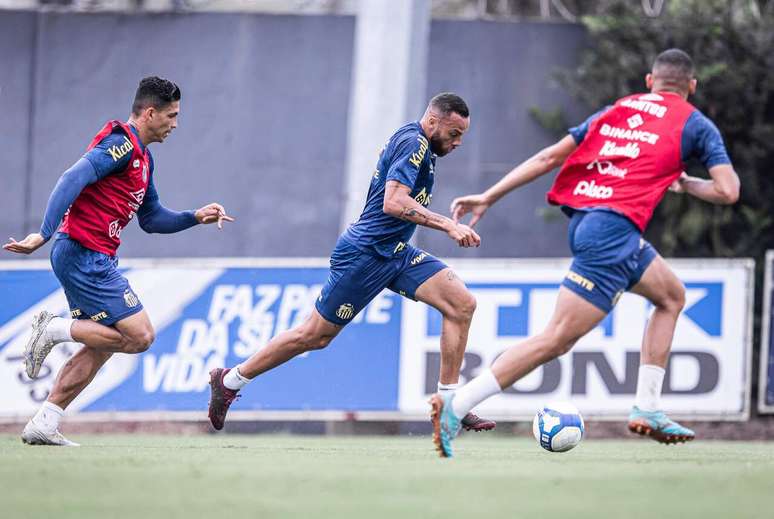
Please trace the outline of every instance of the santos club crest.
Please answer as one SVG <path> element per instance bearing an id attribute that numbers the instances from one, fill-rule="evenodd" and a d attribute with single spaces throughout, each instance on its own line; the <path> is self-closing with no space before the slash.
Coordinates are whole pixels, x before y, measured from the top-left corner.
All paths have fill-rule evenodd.
<path id="1" fill-rule="evenodd" d="M 354 315 L 354 308 L 352 304 L 347 303 L 340 306 L 336 312 L 337 317 L 343 320 L 347 320 L 351 319 Z"/>

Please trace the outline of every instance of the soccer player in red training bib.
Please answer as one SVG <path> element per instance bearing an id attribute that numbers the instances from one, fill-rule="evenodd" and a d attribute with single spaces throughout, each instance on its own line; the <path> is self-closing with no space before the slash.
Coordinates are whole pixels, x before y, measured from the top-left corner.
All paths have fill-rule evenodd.
<path id="1" fill-rule="evenodd" d="M 162 206 L 153 182 L 154 164 L 147 146 L 154 142 L 163 142 L 176 127 L 181 95 L 179 87 L 170 80 L 147 76 L 140 82 L 128 122 L 108 121 L 92 140 L 85 155 L 61 176 L 49 199 L 40 233 L 31 234 L 21 241 L 10 240 L 3 248 L 13 253 L 30 254 L 56 234 L 51 251 L 51 265 L 65 292 L 71 311 L 71 318 L 58 317 L 44 310 L 33 318 L 32 333 L 24 352 L 27 375 L 34 380 L 52 347 L 61 342 L 79 342 L 85 344 L 61 369 L 46 402 L 24 428 L 22 439 L 26 444 L 77 446 L 59 433 L 58 425 L 65 408 L 82 392 L 114 352 L 140 353 L 148 349 L 154 339 L 153 327 L 139 299 L 118 269 L 117 251 L 122 229 L 137 215 L 141 228 L 148 233 L 174 233 L 198 224 L 233 221 L 220 204 L 211 203 L 195 211 L 176 212 Z"/>
<path id="2" fill-rule="evenodd" d="M 739 183 L 717 127 L 686 100 L 696 89 L 692 59 L 682 50 L 670 49 L 659 55 L 645 81 L 650 93 L 631 95 L 598 112 L 559 141 L 515 168 L 486 192 L 454 199 L 451 209 L 455 220 L 470 212 L 473 226 L 490 206 L 507 193 L 563 165 L 547 197 L 550 204 L 559 205 L 570 218 L 569 241 L 574 260 L 560 288 L 554 313 L 544 331 L 506 350 L 489 368 L 451 395 L 434 395 L 431 399 L 434 444 L 442 457 L 452 456 L 451 442 L 459 430 L 459 418 L 475 405 L 510 386 L 541 365 L 569 351 L 577 341 L 601 322 L 625 290 L 646 297 L 654 306 L 643 339 L 635 402 L 628 425 L 632 432 L 647 435 L 665 444 L 694 439 L 694 432 L 667 418 L 660 406 L 660 395 L 675 325 L 684 304 L 685 287 L 651 245 L 640 236 L 667 189 L 689 194 L 714 204 L 732 204 L 738 199 Z M 685 175 L 683 162 L 694 156 L 709 170 L 711 181 Z"/>

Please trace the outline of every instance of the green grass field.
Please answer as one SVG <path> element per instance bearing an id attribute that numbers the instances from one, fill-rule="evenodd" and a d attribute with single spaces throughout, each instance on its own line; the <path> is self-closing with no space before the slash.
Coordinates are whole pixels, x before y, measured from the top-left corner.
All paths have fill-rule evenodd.
<path id="1" fill-rule="evenodd" d="M 0 435 L 0 518 L 173 518 L 360 517 L 430 517 L 631 518 L 774 518 L 774 443 L 699 442 L 688 445 L 666 447 L 647 440 L 616 441 L 588 440 L 568 454 L 544 453 L 532 440 L 499 436 L 470 435 L 457 441 L 458 456 L 452 460 L 437 459 L 427 437 L 371 437 L 239 436 L 147 436 L 143 435 L 75 436 L 85 446 L 78 448 L 24 447 L 17 436 Z"/>

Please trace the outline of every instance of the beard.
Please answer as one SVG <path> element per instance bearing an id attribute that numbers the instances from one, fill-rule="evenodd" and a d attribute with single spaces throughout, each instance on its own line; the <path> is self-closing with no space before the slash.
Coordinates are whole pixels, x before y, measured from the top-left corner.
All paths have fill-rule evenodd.
<path id="1" fill-rule="evenodd" d="M 450 150 L 446 149 L 442 140 L 435 136 L 434 136 L 429 139 L 431 151 L 435 154 L 440 157 L 444 156 L 449 153 Z"/>

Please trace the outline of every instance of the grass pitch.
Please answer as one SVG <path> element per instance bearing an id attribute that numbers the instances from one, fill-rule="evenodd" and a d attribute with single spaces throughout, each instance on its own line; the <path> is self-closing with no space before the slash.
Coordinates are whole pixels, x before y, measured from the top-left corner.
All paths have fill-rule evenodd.
<path id="1" fill-rule="evenodd" d="M 185 437 L 132 435 L 76 436 L 71 439 L 84 443 L 80 449 L 24 446 L 17 436 L 0 435 L 0 516 L 7 518 L 184 518 L 353 517 L 470 518 L 670 518 L 774 518 L 774 443 L 704 442 L 666 447 L 647 440 L 614 441 L 588 440 L 572 451 L 561 455 L 544 452 L 530 439 L 469 434 L 456 442 L 456 457 L 450 461 L 437 458 L 428 437 L 358 437 L 244 436 L 222 435 Z"/>

